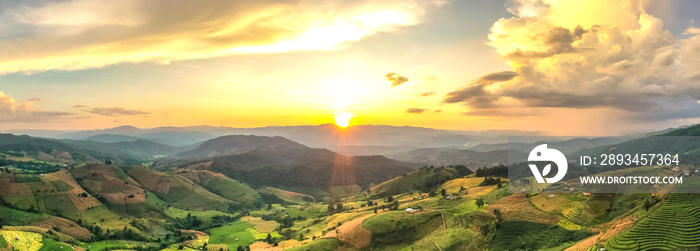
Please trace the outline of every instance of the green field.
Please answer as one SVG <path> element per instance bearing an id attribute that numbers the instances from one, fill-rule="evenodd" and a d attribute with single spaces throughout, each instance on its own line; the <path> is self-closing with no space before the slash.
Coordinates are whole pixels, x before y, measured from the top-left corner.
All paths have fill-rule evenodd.
<path id="1" fill-rule="evenodd" d="M 338 247 L 343 243 L 336 238 L 325 238 L 323 239 L 319 239 L 313 242 L 300 246 L 289 249 L 291 251 L 304 251 L 308 250 L 329 251 L 338 250 Z"/>
<path id="2" fill-rule="evenodd" d="M 226 244 L 229 248 L 229 250 L 236 250 L 240 246 L 247 246 L 251 244 L 256 240 L 255 236 L 247 229 L 252 229 L 252 225 L 246 222 L 240 220 L 221 227 L 210 229 L 211 232 L 209 244 Z"/>
<path id="3" fill-rule="evenodd" d="M 8 247 L 8 244 L 3 235 L 0 235 L 0 248 L 4 248 Z"/>
<path id="4" fill-rule="evenodd" d="M 576 242 L 591 235 L 591 233 L 583 230 L 575 231 L 568 230 L 558 225 L 554 226 L 540 223 L 516 221 L 506 221 L 501 223 L 494 237 L 491 242 L 490 248 L 494 250 L 536 250 L 550 248 L 570 246 Z"/>
<path id="5" fill-rule="evenodd" d="M 6 225 L 13 225 L 18 226 L 29 225 L 34 222 L 40 221 L 48 218 L 48 216 L 38 213 L 32 213 L 14 209 L 0 206 L 0 219 L 2 219 Z"/>
<path id="6" fill-rule="evenodd" d="M 72 250 L 70 246 L 65 244 L 65 243 L 55 241 L 55 240 L 44 238 L 42 243 L 43 243 L 42 247 L 38 250 L 41 251 L 46 251 L 65 250 Z"/>

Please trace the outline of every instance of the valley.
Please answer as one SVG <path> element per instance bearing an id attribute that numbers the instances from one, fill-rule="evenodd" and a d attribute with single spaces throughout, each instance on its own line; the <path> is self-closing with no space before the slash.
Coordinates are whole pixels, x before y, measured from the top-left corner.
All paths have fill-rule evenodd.
<path id="1" fill-rule="evenodd" d="M 700 246 L 694 239 L 700 208 L 700 194 L 656 193 L 651 194 L 523 193 L 509 193 L 510 183 L 504 164 L 508 164 L 501 151 L 487 148 L 485 152 L 444 147 L 440 150 L 418 149 L 399 161 L 379 155 L 343 155 L 330 150 L 310 147 L 279 136 L 229 135 L 215 138 L 187 148 L 163 145 L 141 139 L 126 142 L 68 141 L 5 134 L 0 155 L 0 250 L 349 250 L 600 250 L 649 250 L 661 247 L 692 248 Z M 680 141 L 683 152 L 693 157 L 697 148 L 693 143 Z M 572 150 L 594 152 L 611 146 L 588 145 L 592 147 Z M 427 165 L 423 163 L 441 160 L 453 160 L 453 165 Z M 623 149 L 633 143 L 604 140 Z M 693 135 L 689 129 L 670 133 Z M 651 136 L 637 140 L 659 141 Z M 676 189 L 694 189 L 690 184 Z"/>

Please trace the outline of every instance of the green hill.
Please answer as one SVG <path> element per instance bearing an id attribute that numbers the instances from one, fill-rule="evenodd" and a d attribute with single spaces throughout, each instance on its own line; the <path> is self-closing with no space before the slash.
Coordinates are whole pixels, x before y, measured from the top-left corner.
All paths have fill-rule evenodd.
<path id="1" fill-rule="evenodd" d="M 141 184 L 144 188 L 156 194 L 160 198 L 171 206 L 189 210 L 219 210 L 224 212 L 228 212 L 228 207 L 232 202 L 213 193 L 198 185 L 192 181 L 178 174 L 166 174 L 141 166 L 127 166 L 123 170 Z"/>
<path id="2" fill-rule="evenodd" d="M 258 193 L 256 190 L 240 182 L 218 173 L 206 170 L 187 170 L 183 169 L 176 172 L 176 174 L 180 175 L 189 179 L 200 185 L 213 193 L 230 200 L 238 202 L 250 208 L 255 208 L 260 207 L 263 203 L 262 197 Z"/>
<path id="3" fill-rule="evenodd" d="M 425 167 L 387 181 L 369 189 L 371 198 L 385 197 L 389 195 L 394 195 L 416 190 L 428 192 L 449 180 L 464 176 L 457 169 L 450 167 L 429 168 Z M 463 173 L 466 175 L 471 171 Z"/>

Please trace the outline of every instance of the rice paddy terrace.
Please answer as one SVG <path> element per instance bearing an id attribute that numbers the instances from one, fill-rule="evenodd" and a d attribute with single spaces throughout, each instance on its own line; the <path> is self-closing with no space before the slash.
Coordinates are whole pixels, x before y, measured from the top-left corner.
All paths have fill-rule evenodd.
<path id="1" fill-rule="evenodd" d="M 636 226 L 625 232 L 608 240 L 605 245 L 606 250 L 674 250 L 686 248 L 696 248 L 700 246 L 700 208 L 691 202 L 697 197 L 693 194 L 679 194 L 675 193 L 669 195 L 665 202 L 643 219 Z"/>

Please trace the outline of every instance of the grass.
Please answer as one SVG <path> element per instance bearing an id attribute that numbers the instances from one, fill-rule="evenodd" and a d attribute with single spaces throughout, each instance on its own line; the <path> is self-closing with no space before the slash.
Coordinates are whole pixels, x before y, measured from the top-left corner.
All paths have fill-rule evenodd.
<path id="1" fill-rule="evenodd" d="M 483 178 L 477 177 L 479 178 L 461 178 L 450 180 L 442 184 L 437 190 L 444 189 L 449 193 L 459 193 L 460 187 L 462 187 L 466 189 L 472 187 L 476 186 L 483 182 Z"/>
<path id="2" fill-rule="evenodd" d="M 252 224 L 240 220 L 221 227 L 210 229 L 211 233 L 210 237 L 209 244 L 226 244 L 229 248 L 229 250 L 236 250 L 238 246 L 247 246 L 255 242 L 255 236 L 248 229 L 252 229 Z"/>
<path id="3" fill-rule="evenodd" d="M 509 193 L 508 188 L 509 187 L 505 186 L 504 187 L 494 190 L 487 194 L 481 197 L 487 205 L 488 204 L 492 204 L 496 202 L 498 200 L 504 197 L 511 195 L 511 193 Z"/>
<path id="4" fill-rule="evenodd" d="M 236 180 L 226 177 L 215 176 L 207 180 L 198 182 L 198 183 L 212 192 L 224 198 L 239 202 L 249 207 L 255 206 L 256 202 L 259 203 L 263 200 L 256 190 Z M 194 175 L 199 175 L 203 177 L 207 177 L 213 175 L 213 174 L 207 171 L 201 171 L 197 172 L 181 174 L 184 176 L 192 180 L 196 180 L 197 177 L 190 177 Z"/>
<path id="5" fill-rule="evenodd" d="M 269 233 L 274 232 L 276 228 L 280 226 L 279 222 L 273 221 L 266 221 L 259 217 L 255 217 L 247 216 L 242 218 L 243 221 L 250 223 L 255 230 L 262 233 Z"/>
<path id="6" fill-rule="evenodd" d="M 6 225 L 14 225 L 18 226 L 25 225 L 29 225 L 34 222 L 40 221 L 48 218 L 48 216 L 38 213 L 32 213 L 4 207 L 0 206 L 0 217 Z"/>
<path id="7" fill-rule="evenodd" d="M 375 234 L 388 233 L 400 228 L 415 227 L 426 221 L 441 214 L 438 212 L 426 212 L 414 214 L 408 214 L 402 211 L 389 211 L 391 212 L 382 213 L 367 219 L 363 222 L 363 227 Z"/>
<path id="8" fill-rule="evenodd" d="M 480 208 L 476 206 L 475 200 L 466 200 L 461 204 L 457 206 L 443 211 L 444 213 L 454 217 L 456 216 L 460 216 L 471 212 L 483 210 Z"/>
<path id="9" fill-rule="evenodd" d="M 490 248 L 494 250 L 537 250 L 556 247 L 573 245 L 574 243 L 591 235 L 591 232 L 581 231 L 571 231 L 557 225 L 551 225 L 539 223 L 518 221 L 504 221 L 491 241 Z"/>
<path id="10" fill-rule="evenodd" d="M 287 204 L 301 204 L 299 205 L 307 204 L 307 202 L 304 198 L 313 201 L 313 197 L 309 195 L 300 193 L 293 192 L 281 189 L 270 187 L 264 187 L 257 190 L 258 193 L 265 194 L 271 194 L 275 195 L 281 199 Z"/>
<path id="11" fill-rule="evenodd" d="M 453 168 L 443 168 L 445 169 L 416 170 L 382 183 L 370 189 L 370 197 L 374 199 L 408 192 L 412 191 L 416 189 L 416 185 L 425 183 L 429 181 L 441 180 L 445 181 L 460 176 L 457 170 Z"/>
<path id="12" fill-rule="evenodd" d="M 465 228 L 450 228 L 444 231 L 440 230 L 434 231 L 429 235 L 413 243 L 413 250 L 457 250 L 461 246 L 465 245 L 478 247 L 475 242 L 483 241 L 483 237 L 479 236 L 480 234 Z"/>
<path id="13" fill-rule="evenodd" d="M 16 177 L 16 182 L 19 183 L 42 182 L 41 181 L 41 177 L 40 179 L 39 175 L 33 174 L 18 174 L 14 177 Z"/>
<path id="14" fill-rule="evenodd" d="M 434 197 L 415 202 L 409 202 L 409 207 L 415 208 L 420 206 L 425 209 L 448 209 L 453 208 L 462 204 L 468 201 L 473 201 L 468 199 L 459 197 L 455 199 L 451 200 L 446 199 L 439 196 Z"/>
<path id="15" fill-rule="evenodd" d="M 39 250 L 40 251 L 47 251 L 64 250 L 69 251 L 67 250 L 72 250 L 72 248 L 64 243 L 53 240 L 52 239 L 44 238 L 43 240 L 43 244 Z"/>
<path id="16" fill-rule="evenodd" d="M 186 210 L 172 207 L 168 207 L 165 211 L 168 215 L 174 218 L 186 218 L 189 213 L 192 217 L 196 217 L 201 220 L 206 222 L 210 222 L 212 217 L 217 216 L 229 216 L 233 217 L 235 215 L 213 210 L 201 211 Z"/>
<path id="17" fill-rule="evenodd" d="M 4 236 L 9 243 L 12 247 L 18 250 L 39 250 L 42 245 L 42 235 L 37 233 L 28 232 L 22 231 L 0 230 L 0 235 Z"/>
<path id="18" fill-rule="evenodd" d="M 289 249 L 291 251 L 303 251 L 310 250 L 327 251 L 338 250 L 338 249 L 342 244 L 342 242 L 336 238 L 322 238 L 324 239 L 319 239 L 310 243 L 300 246 Z"/>
<path id="19" fill-rule="evenodd" d="M 94 208 L 86 210 L 81 213 L 81 217 L 85 224 L 90 223 L 90 224 L 95 223 L 103 229 L 107 228 L 112 229 L 122 229 L 126 226 L 130 226 L 130 219 L 123 218 L 109 210 L 104 206 L 99 206 Z"/>
<path id="20" fill-rule="evenodd" d="M 79 246 L 88 250 L 105 250 L 110 249 L 108 250 L 121 249 L 131 249 L 142 246 L 144 247 L 153 246 L 157 246 L 157 244 L 153 243 L 135 241 L 117 240 L 108 240 L 106 241 L 95 242 L 89 243 L 81 243 Z"/>
<path id="21" fill-rule="evenodd" d="M 56 189 L 56 191 L 62 192 L 74 189 L 75 188 L 68 184 L 60 180 L 54 180 L 50 182 Z"/>
<path id="22" fill-rule="evenodd" d="M 8 247 L 8 244 L 3 235 L 0 235 L 0 248 L 4 248 Z"/>

